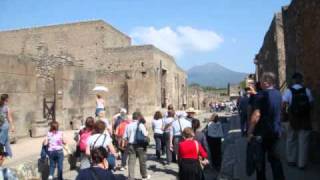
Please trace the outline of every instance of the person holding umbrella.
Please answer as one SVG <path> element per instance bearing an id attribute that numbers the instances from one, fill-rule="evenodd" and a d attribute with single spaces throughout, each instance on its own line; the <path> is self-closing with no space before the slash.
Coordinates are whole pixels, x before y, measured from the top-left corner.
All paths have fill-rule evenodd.
<path id="1" fill-rule="evenodd" d="M 101 92 L 108 92 L 108 88 L 107 88 L 103 86 L 97 86 L 92 90 L 98 93 L 97 96 L 96 94 L 96 109 L 95 113 L 96 117 L 98 117 L 100 112 L 105 110 L 105 102 L 101 95 L 102 94 L 99 94 Z"/>
<path id="2" fill-rule="evenodd" d="M 101 95 L 99 94 L 97 94 L 96 97 L 96 109 L 95 113 L 96 117 L 98 117 L 100 112 L 105 110 L 105 102 Z"/>

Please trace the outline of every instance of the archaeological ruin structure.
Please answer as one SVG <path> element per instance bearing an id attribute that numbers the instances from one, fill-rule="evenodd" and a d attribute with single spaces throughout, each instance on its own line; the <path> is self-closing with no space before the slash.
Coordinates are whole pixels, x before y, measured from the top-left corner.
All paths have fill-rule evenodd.
<path id="1" fill-rule="evenodd" d="M 47 126 L 47 121 L 53 118 L 60 122 L 62 129 L 69 129 L 80 124 L 84 117 L 93 115 L 95 108 L 95 98 L 96 92 L 92 91 L 96 85 L 104 85 L 110 90 L 102 95 L 106 101 L 107 113 L 109 117 L 117 112 L 121 106 L 128 109 L 130 113 L 138 109 L 146 115 L 150 115 L 155 111 L 165 107 L 169 104 L 173 104 L 176 109 L 180 109 L 187 104 L 187 75 L 176 63 L 173 57 L 151 45 L 133 46 L 129 37 L 103 21 L 91 21 L 6 31 L 0 32 L 0 72 L 2 76 L 0 86 L 0 93 L 9 93 L 18 137 L 27 136 L 34 127 Z M 35 129 L 34 136 L 43 134 L 39 128 Z"/>

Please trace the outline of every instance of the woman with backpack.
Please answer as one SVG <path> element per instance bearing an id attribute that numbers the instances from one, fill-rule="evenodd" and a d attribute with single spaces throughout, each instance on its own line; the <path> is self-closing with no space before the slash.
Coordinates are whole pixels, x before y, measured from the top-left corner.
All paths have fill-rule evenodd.
<path id="1" fill-rule="evenodd" d="M 56 165 L 57 165 L 58 171 L 58 179 L 61 180 L 63 179 L 63 162 L 64 158 L 63 147 L 66 143 L 63 136 L 63 132 L 59 130 L 59 126 L 58 122 L 54 121 L 53 120 L 50 124 L 50 129 L 45 140 L 43 144 L 48 147 L 48 153 L 50 162 L 49 167 L 49 180 L 52 180 L 53 178 Z"/>
<path id="2" fill-rule="evenodd" d="M 128 156 L 128 150 L 126 141 L 124 139 L 124 134 L 127 127 L 132 121 L 127 117 L 127 118 L 122 121 L 117 127 L 115 132 L 116 140 L 117 144 L 118 142 L 118 148 L 121 154 L 121 164 L 120 171 L 124 171 L 126 169 Z"/>
<path id="3" fill-rule="evenodd" d="M 114 180 L 116 179 L 114 175 L 111 171 L 108 170 L 108 163 L 106 159 L 106 158 L 108 155 L 108 153 L 105 148 L 99 147 L 101 148 L 98 148 L 91 150 L 90 155 L 91 153 L 92 167 L 85 169 L 81 170 L 76 178 L 76 180 L 100 180 L 105 179 L 110 180 Z"/>
<path id="4" fill-rule="evenodd" d="M 80 169 L 82 169 L 90 167 L 90 163 L 89 156 L 86 155 L 86 149 L 89 137 L 90 137 L 93 131 L 94 125 L 94 118 L 92 117 L 88 117 L 86 120 L 85 125 L 85 129 L 84 127 L 81 131 L 80 129 L 79 135 L 80 139 L 79 137 L 78 147 L 80 151 Z"/>
<path id="5" fill-rule="evenodd" d="M 90 155 L 90 151 L 93 149 L 97 148 L 102 147 L 106 149 L 108 153 L 108 157 L 106 157 L 108 161 L 110 170 L 115 168 L 116 160 L 117 153 L 112 143 L 112 139 L 109 134 L 105 133 L 105 131 L 106 127 L 104 122 L 99 120 L 95 123 L 94 128 L 92 135 L 88 138 L 86 150 L 86 153 L 89 157 Z"/>
<path id="6" fill-rule="evenodd" d="M 12 153 L 10 145 L 9 133 L 9 129 L 10 127 L 12 132 L 14 132 L 15 131 L 15 127 L 13 121 L 11 112 L 9 106 L 8 108 L 9 100 L 9 95 L 7 94 L 2 94 L 0 98 L 0 144 L 4 145 L 6 150 L 7 156 L 12 157 Z"/>

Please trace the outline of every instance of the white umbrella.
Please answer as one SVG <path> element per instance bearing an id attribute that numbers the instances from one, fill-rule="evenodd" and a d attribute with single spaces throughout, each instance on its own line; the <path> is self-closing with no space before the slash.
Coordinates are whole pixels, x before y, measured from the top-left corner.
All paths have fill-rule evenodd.
<path id="1" fill-rule="evenodd" d="M 108 88 L 104 86 L 97 86 L 92 90 L 95 91 L 99 91 L 108 92 Z"/>

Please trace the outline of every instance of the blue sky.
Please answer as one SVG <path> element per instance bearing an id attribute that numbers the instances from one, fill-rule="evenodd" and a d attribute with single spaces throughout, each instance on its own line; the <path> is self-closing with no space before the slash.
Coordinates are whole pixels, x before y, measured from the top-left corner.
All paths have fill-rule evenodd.
<path id="1" fill-rule="evenodd" d="M 177 63 L 185 69 L 210 62 L 215 62 L 237 71 L 246 72 L 254 72 L 253 57 L 258 51 L 262 44 L 264 36 L 271 22 L 274 13 L 281 10 L 281 6 L 288 5 L 292 0 L 89 0 L 0 0 L 0 30 L 16 29 L 20 28 L 72 22 L 96 19 L 102 19 L 111 24 L 115 27 L 133 37 L 133 42 L 136 44 L 152 43 L 176 57 Z"/>

